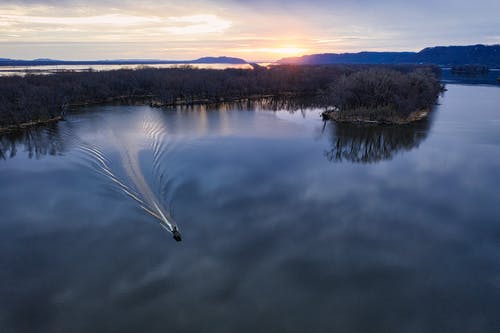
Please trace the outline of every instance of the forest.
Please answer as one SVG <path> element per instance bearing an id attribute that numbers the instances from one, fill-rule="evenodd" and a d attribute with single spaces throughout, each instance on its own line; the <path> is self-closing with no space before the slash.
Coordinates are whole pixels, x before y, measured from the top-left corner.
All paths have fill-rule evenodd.
<path id="1" fill-rule="evenodd" d="M 459 66 L 453 66 L 450 71 L 454 74 L 465 75 L 482 75 L 486 74 L 490 71 L 489 70 L 488 66 L 480 65 L 463 65 Z"/>
<path id="2" fill-rule="evenodd" d="M 383 123 L 387 124 L 396 123 L 407 123 L 425 118 L 432 108 L 439 94 L 443 88 L 435 76 L 426 70 L 418 69 L 408 73 L 403 73 L 394 70 L 377 68 L 371 68 L 347 75 L 343 75 L 331 85 L 327 95 L 327 103 L 332 109 L 323 113 L 324 118 L 338 121 Z"/>
<path id="3" fill-rule="evenodd" d="M 306 97 L 311 106 L 330 108 L 346 113 L 364 108 L 373 110 L 388 109 L 401 116 L 407 116 L 411 110 L 433 106 L 440 89 L 439 78 L 439 68 L 431 66 L 404 65 L 324 65 L 306 66 L 280 65 L 267 68 L 254 65 L 254 70 L 242 69 L 227 69 L 223 70 L 199 69 L 187 66 L 175 68 L 157 69 L 153 68 L 127 69 L 111 71 L 66 72 L 49 75 L 33 75 L 0 77 L 0 128 L 14 128 L 61 119 L 73 107 L 91 104 L 122 103 L 138 102 L 155 106 L 169 106 L 183 104 L 205 104 L 276 97 L 290 99 Z M 301 103 L 302 108 L 309 105 Z"/>

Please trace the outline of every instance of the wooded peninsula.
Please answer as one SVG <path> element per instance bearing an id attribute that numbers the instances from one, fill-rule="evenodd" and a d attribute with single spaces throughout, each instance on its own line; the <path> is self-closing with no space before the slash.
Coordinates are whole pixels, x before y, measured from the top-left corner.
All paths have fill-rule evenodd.
<path id="1" fill-rule="evenodd" d="M 69 108 L 92 104 L 121 103 L 137 102 L 159 107 L 196 104 L 208 104 L 275 97 L 292 99 L 307 97 L 312 106 L 324 108 L 323 118 L 351 122 L 361 121 L 387 123 L 402 123 L 414 121 L 425 117 L 434 104 L 442 88 L 439 81 L 440 69 L 434 66 L 402 65 L 319 65 L 312 66 L 282 65 L 265 68 L 254 64 L 254 69 L 231 69 L 219 70 L 184 67 L 159 69 L 154 68 L 126 69 L 111 71 L 66 72 L 49 75 L 33 75 L 0 77 L 0 129 L 14 129 L 62 119 Z"/>

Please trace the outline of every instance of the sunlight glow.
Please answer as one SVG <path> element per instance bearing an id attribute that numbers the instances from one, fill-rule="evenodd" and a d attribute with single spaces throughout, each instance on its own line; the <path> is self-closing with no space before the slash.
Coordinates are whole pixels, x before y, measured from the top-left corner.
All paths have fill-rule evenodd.
<path id="1" fill-rule="evenodd" d="M 249 61 L 270 61 L 307 54 L 389 50 L 394 51 L 417 51 L 428 46 L 446 44 L 453 40 L 455 44 L 500 43 L 500 21 L 497 14 L 500 8 L 500 1 L 482 0 L 488 6 L 479 6 L 473 2 L 461 2 L 460 6 L 419 6 L 392 0 L 384 0 L 380 5 L 376 2 L 363 1 L 363 10 L 358 2 L 338 1 L 335 6 L 326 6 L 325 0 L 308 2 L 293 1 L 193 0 L 174 1 L 164 0 L 133 1 L 129 0 L 0 0 L 0 58 L 62 58 L 66 60 L 130 58 L 159 58 L 167 60 L 188 60 L 210 55 L 221 55 L 243 58 Z M 446 17 L 442 17 L 441 8 L 446 10 Z M 450 1 L 442 0 L 441 5 Z M 474 17 L 481 20 L 475 23 Z"/>
<path id="2" fill-rule="evenodd" d="M 255 48 L 239 49 L 234 51 L 245 53 L 257 53 L 277 55 L 284 56 L 294 56 L 298 55 L 303 54 L 309 49 L 298 47 L 291 46 L 287 47 L 269 47 Z"/>

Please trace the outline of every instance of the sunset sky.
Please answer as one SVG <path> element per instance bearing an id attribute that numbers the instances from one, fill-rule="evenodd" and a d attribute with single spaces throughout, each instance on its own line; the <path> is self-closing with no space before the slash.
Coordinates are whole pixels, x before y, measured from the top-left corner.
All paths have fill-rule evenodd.
<path id="1" fill-rule="evenodd" d="M 337 52 L 351 52 L 367 50 L 415 51 L 425 47 L 438 45 L 495 44 L 500 43 L 500 0 L 484 0 L 470 1 L 436 0 L 407 1 L 387 0 L 370 1 L 366 0 L 256 1 L 233 0 L 213 1 L 192 0 L 166 1 L 93 0 L 89 1 L 67 0 L 28 0 L 22 1 L 0 0 L 0 58 L 32 59 L 37 58 L 48 58 L 72 60 L 123 59 L 163 59 L 174 60 L 223 55 L 239 57 L 255 61 L 272 61 L 283 57 L 314 53 Z"/>

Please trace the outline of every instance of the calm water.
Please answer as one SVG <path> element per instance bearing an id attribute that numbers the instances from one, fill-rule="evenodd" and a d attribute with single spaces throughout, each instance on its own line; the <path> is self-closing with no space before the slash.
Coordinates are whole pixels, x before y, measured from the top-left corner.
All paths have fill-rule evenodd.
<path id="1" fill-rule="evenodd" d="M 411 126 L 392 128 L 323 125 L 316 110 L 294 112 L 262 110 L 253 105 L 224 106 L 219 109 L 157 109 L 115 106 L 93 108 L 51 128 L 1 138 L 0 183 L 0 332 L 492 332 L 500 332 L 500 87 L 450 85 L 429 121 Z M 163 211 L 182 233 L 183 242 L 176 242 L 158 211 Z"/>
<path id="2" fill-rule="evenodd" d="M 152 68 L 173 68 L 183 66 L 190 66 L 195 68 L 214 69 L 236 68 L 241 69 L 252 69 L 251 64 L 194 64 L 187 63 L 185 64 L 129 64 L 107 65 L 54 65 L 32 66 L 0 66 L 0 76 L 11 76 L 16 75 L 23 76 L 29 74 L 46 75 L 55 73 L 68 71 L 83 72 L 91 70 L 96 71 L 104 71 L 124 69 L 136 69 L 145 67 Z"/>

